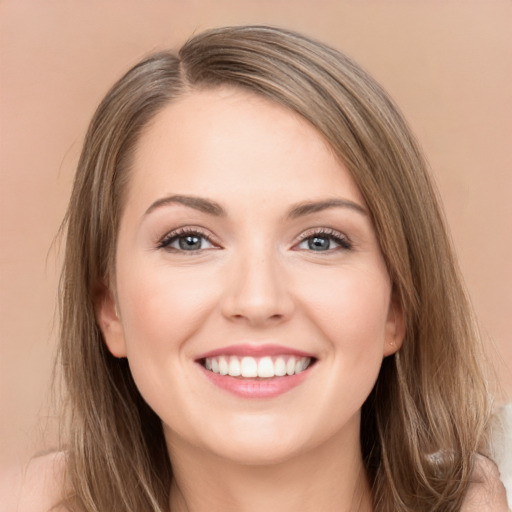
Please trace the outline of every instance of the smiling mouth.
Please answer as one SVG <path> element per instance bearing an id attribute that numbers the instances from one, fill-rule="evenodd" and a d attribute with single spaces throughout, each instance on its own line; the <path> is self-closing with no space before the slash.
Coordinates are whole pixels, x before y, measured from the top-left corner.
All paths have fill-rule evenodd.
<path id="1" fill-rule="evenodd" d="M 240 357 L 232 355 L 221 356 L 203 358 L 198 362 L 207 370 L 218 375 L 225 376 L 238 377 L 242 379 L 268 379 L 276 377 L 285 377 L 300 374 L 310 367 L 316 360 L 311 357 L 285 356 L 287 355 L 277 356 L 253 357 L 249 356 Z"/>

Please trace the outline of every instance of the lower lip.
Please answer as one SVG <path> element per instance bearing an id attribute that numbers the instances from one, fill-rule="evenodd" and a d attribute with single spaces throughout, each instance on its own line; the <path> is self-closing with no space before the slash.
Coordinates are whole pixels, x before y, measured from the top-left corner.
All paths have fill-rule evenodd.
<path id="1" fill-rule="evenodd" d="M 238 378 L 227 375 L 221 375 L 208 370 L 201 365 L 199 365 L 206 377 L 216 386 L 235 395 L 245 398 L 271 398 L 276 397 L 285 393 L 301 384 L 309 375 L 311 367 L 298 374 L 290 376 L 276 377 L 264 379 Z"/>

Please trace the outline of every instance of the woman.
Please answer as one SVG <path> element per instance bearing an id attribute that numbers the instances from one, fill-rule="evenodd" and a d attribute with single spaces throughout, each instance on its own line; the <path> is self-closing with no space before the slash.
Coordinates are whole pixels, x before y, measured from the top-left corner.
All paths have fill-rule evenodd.
<path id="1" fill-rule="evenodd" d="M 349 59 L 334 50 L 296 34 L 269 27 L 240 27 L 212 30 L 192 38 L 178 53 L 155 54 L 131 69 L 109 92 L 93 118 L 82 152 L 67 218 L 67 244 L 62 283 L 61 363 L 69 395 L 69 436 L 61 454 L 44 463 L 54 469 L 49 492 L 48 467 L 31 471 L 49 501 L 71 511 L 188 511 L 221 510 L 410 511 L 507 510 L 495 467 L 488 458 L 489 399 L 480 363 L 482 355 L 475 327 L 424 161 L 403 119 L 382 89 Z"/>

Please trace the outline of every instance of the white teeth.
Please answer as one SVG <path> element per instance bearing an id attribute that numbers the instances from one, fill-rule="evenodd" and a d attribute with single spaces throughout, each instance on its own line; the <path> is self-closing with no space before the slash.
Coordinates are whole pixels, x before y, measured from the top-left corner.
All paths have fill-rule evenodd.
<path id="1" fill-rule="evenodd" d="M 219 373 L 222 375 L 227 375 L 229 371 L 229 365 L 227 360 L 225 357 L 221 356 L 220 358 L 219 356 Z"/>
<path id="2" fill-rule="evenodd" d="M 229 364 L 229 375 L 234 377 L 242 375 L 241 374 L 241 365 L 239 360 L 237 357 L 231 356 Z"/>
<path id="3" fill-rule="evenodd" d="M 271 357 L 264 357 L 259 360 L 258 365 L 258 377 L 263 378 L 267 378 L 274 377 L 274 365 L 272 361 Z"/>
<path id="4" fill-rule="evenodd" d="M 287 361 L 286 369 L 287 375 L 293 375 L 295 372 L 295 359 L 296 358 L 292 357 Z"/>
<path id="5" fill-rule="evenodd" d="M 252 357 L 244 357 L 241 361 L 241 376 L 246 377 L 258 377 L 258 368 L 256 360 Z"/>
<path id="6" fill-rule="evenodd" d="M 296 361 L 295 369 L 295 373 L 301 373 L 306 367 L 303 359 L 301 359 Z"/>
<path id="7" fill-rule="evenodd" d="M 234 356 L 219 356 L 217 357 L 205 358 L 204 365 L 206 369 L 221 375 L 229 375 L 233 377 L 256 378 L 267 378 L 289 376 L 300 373 L 307 369 L 311 362 L 311 358 L 307 357 L 283 356 L 272 357 L 266 356 L 260 358 L 256 358 L 248 356 L 241 358 Z"/>
<path id="8" fill-rule="evenodd" d="M 286 363 L 283 357 L 278 357 L 275 362 L 274 366 L 274 370 L 275 376 L 282 376 L 286 375 Z"/>

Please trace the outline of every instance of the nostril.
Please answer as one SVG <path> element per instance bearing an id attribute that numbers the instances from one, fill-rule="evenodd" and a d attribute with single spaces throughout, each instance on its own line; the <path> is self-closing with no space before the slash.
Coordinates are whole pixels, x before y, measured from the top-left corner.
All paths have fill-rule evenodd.
<path id="1" fill-rule="evenodd" d="M 289 284 L 279 277 L 275 268 L 270 268 L 269 257 L 264 263 L 253 261 L 245 261 L 244 266 L 234 270 L 221 302 L 222 311 L 224 316 L 229 319 L 238 321 L 243 320 L 253 325 L 271 322 L 273 325 L 290 317 L 295 308 L 294 301 L 288 290 Z"/>

